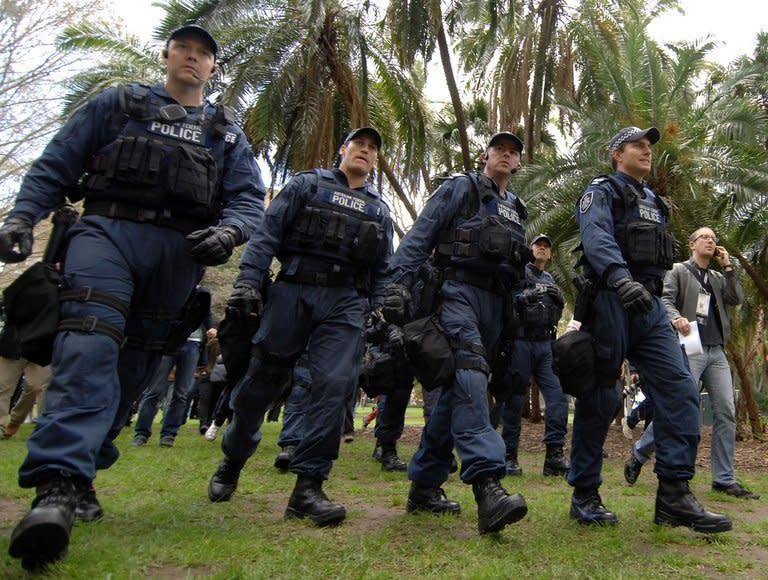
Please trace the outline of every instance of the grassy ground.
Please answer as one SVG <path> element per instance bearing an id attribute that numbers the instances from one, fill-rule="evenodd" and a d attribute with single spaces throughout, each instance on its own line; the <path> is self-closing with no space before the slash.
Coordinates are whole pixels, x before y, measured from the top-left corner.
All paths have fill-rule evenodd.
<path id="1" fill-rule="evenodd" d="M 220 457 L 219 445 L 206 442 L 196 432 L 196 422 L 184 427 L 173 449 L 159 447 L 156 435 L 145 448 L 130 447 L 131 430 L 124 431 L 118 442 L 124 457 L 110 470 L 100 475 L 95 485 L 107 514 L 103 522 L 75 526 L 68 558 L 50 569 L 50 578 L 382 578 L 405 577 L 476 578 L 654 578 L 678 575 L 687 578 L 738 577 L 765 577 L 768 560 L 768 510 L 765 499 L 747 502 L 708 492 L 708 474 L 699 475 L 693 485 L 698 496 L 711 507 L 732 514 L 736 531 L 709 537 L 686 530 L 651 525 L 655 484 L 649 469 L 631 489 L 623 483 L 621 457 L 607 459 L 602 493 L 607 505 L 619 514 L 620 524 L 613 528 L 583 528 L 567 519 L 570 489 L 563 480 L 541 477 L 541 453 L 521 453 L 524 477 L 504 480 L 509 490 L 523 492 L 529 504 L 529 516 L 498 534 L 480 538 L 476 531 L 476 512 L 471 490 L 453 474 L 445 486 L 448 496 L 461 502 L 463 513 L 458 517 L 409 516 L 404 512 L 408 485 L 405 475 L 384 473 L 371 458 L 373 437 L 367 432 L 357 436 L 353 444 L 342 444 L 341 455 L 326 486 L 329 496 L 347 506 L 348 518 L 341 527 L 320 530 L 301 522 L 286 522 L 281 518 L 295 479 L 272 468 L 279 426 L 273 423 L 265 425 L 263 445 L 244 469 L 237 494 L 230 503 L 211 505 L 206 496 L 207 482 Z M 25 453 L 24 441 L 32 429 L 26 424 L 17 437 L 0 442 L 0 577 L 23 577 L 20 564 L 6 555 L 10 534 L 17 520 L 25 513 L 33 492 L 16 487 L 16 470 Z M 755 490 L 768 490 L 768 475 L 755 472 L 743 475 Z M 401 455 L 409 458 L 415 449 L 415 436 L 401 446 Z M 409 423 L 418 423 L 420 410 L 411 409 Z"/>

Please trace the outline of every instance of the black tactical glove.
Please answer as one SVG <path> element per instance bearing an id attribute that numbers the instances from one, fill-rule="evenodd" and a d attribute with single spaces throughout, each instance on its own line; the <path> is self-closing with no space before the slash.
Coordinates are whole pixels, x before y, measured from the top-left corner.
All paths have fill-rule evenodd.
<path id="1" fill-rule="evenodd" d="M 385 288 L 383 302 L 382 313 L 387 322 L 394 324 L 401 325 L 411 321 L 413 317 L 413 303 L 410 291 L 407 287 L 401 284 L 388 284 Z"/>
<path id="2" fill-rule="evenodd" d="M 195 261 L 206 266 L 214 266 L 222 264 L 228 261 L 234 249 L 242 240 L 241 232 L 237 227 L 230 225 L 223 226 L 212 226 L 201 230 L 197 230 L 187 235 L 187 239 L 196 244 L 191 248 L 190 253 Z"/>
<path id="3" fill-rule="evenodd" d="M 529 303 L 535 303 L 540 301 L 543 296 L 543 292 L 538 288 L 530 288 L 522 291 L 522 296 L 525 301 Z"/>
<path id="4" fill-rule="evenodd" d="M 256 288 L 247 283 L 236 283 L 227 301 L 226 308 L 226 314 L 228 318 L 244 322 L 248 321 L 252 318 L 256 318 L 260 317 L 263 311 L 263 300 L 260 291 Z"/>
<path id="5" fill-rule="evenodd" d="M 404 345 L 404 333 L 403 329 L 399 326 L 391 324 L 387 328 L 387 340 L 391 348 L 402 348 Z"/>
<path id="6" fill-rule="evenodd" d="M 31 221 L 23 217 L 9 217 L 0 228 L 0 260 L 6 263 L 14 263 L 23 261 L 31 254 L 33 245 L 33 225 Z M 14 249 L 18 245 L 18 250 Z"/>
<path id="7" fill-rule="evenodd" d="M 547 285 L 546 294 L 549 295 L 553 302 L 561 309 L 564 305 L 564 300 L 561 292 L 558 287 L 551 285 Z"/>
<path id="8" fill-rule="evenodd" d="M 617 280 L 613 285 L 625 309 L 632 314 L 644 314 L 650 312 L 653 306 L 652 296 L 644 286 L 628 277 Z"/>

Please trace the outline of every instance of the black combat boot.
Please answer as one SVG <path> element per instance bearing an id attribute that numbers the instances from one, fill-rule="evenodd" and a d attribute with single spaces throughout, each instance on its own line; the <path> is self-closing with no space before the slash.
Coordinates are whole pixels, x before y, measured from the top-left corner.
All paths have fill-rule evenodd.
<path id="1" fill-rule="evenodd" d="M 76 499 L 75 517 L 79 520 L 85 522 L 91 522 L 103 519 L 104 512 L 97 498 L 92 482 L 84 479 L 75 479 Z"/>
<path id="2" fill-rule="evenodd" d="M 632 450 L 629 457 L 626 462 L 624 468 L 624 473 L 625 481 L 630 485 L 634 485 L 640 475 L 643 465 L 636 457 L 634 451 Z"/>
<path id="3" fill-rule="evenodd" d="M 570 512 L 570 517 L 585 525 L 613 525 L 617 524 L 617 518 L 616 514 L 608 510 L 603 504 L 597 488 L 592 489 L 576 489 L 572 496 Z"/>
<path id="4" fill-rule="evenodd" d="M 390 472 L 393 471 L 407 471 L 407 464 L 399 458 L 395 445 L 382 445 L 382 451 L 381 460 L 382 470 Z"/>
<path id="5" fill-rule="evenodd" d="M 506 525 L 522 519 L 527 514 L 527 503 L 521 494 L 510 494 L 502 487 L 497 478 L 493 477 L 488 477 L 472 482 L 473 491 L 478 507 L 478 528 L 481 535 L 490 532 L 497 532 L 503 529 Z"/>
<path id="6" fill-rule="evenodd" d="M 208 490 L 209 499 L 213 502 L 218 502 L 229 501 L 236 490 L 240 473 L 245 464 L 245 460 L 234 460 L 225 455 L 210 480 Z"/>
<path id="7" fill-rule="evenodd" d="M 671 480 L 659 478 L 659 484 L 656 499 L 654 523 L 675 526 L 687 526 L 698 532 L 707 533 L 715 533 L 728 531 L 732 530 L 732 521 L 727 515 L 719 514 L 708 511 L 701 505 L 690 490 L 688 480 Z"/>
<path id="8" fill-rule="evenodd" d="M 274 464 L 274 466 L 282 471 L 287 471 L 290 464 L 295 454 L 296 449 L 296 445 L 287 445 L 282 448 L 281 452 L 277 455 Z"/>
<path id="9" fill-rule="evenodd" d="M 285 519 L 300 518 L 308 518 L 319 526 L 327 526 L 340 524 L 345 519 L 346 510 L 342 505 L 331 502 L 322 489 L 322 480 L 307 477 L 299 476 L 290 498 L 285 513 Z"/>
<path id="10" fill-rule="evenodd" d="M 505 461 L 506 475 L 511 476 L 522 476 L 522 469 L 519 464 L 517 450 L 512 451 L 507 451 Z"/>
<path id="11" fill-rule="evenodd" d="M 460 504 L 454 501 L 448 500 L 443 488 L 437 488 L 421 486 L 417 482 L 413 481 L 409 492 L 407 503 L 407 513 L 422 512 L 426 512 L 438 515 L 443 513 L 454 514 L 460 514 Z"/>
<path id="12" fill-rule="evenodd" d="M 37 487 L 37 494 L 32 504 L 32 508 L 13 530 L 9 547 L 9 553 L 12 557 L 21 559 L 23 568 L 30 570 L 38 569 L 64 557 L 67 552 L 71 530 L 75 519 L 76 493 L 75 484 L 72 478 L 60 475 L 54 475 L 41 482 Z"/>
<path id="13" fill-rule="evenodd" d="M 562 445 L 546 444 L 546 454 L 543 469 L 543 476 L 563 476 L 567 475 L 570 468 L 570 462 L 565 458 Z"/>

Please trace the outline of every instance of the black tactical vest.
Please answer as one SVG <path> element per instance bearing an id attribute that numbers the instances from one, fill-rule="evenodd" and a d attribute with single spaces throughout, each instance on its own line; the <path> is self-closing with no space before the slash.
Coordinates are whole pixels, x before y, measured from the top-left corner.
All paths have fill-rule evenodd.
<path id="1" fill-rule="evenodd" d="M 278 257 L 282 260 L 288 255 L 318 257 L 355 271 L 368 269 L 385 256 L 388 243 L 383 224 L 386 214 L 384 202 L 379 198 L 366 192 L 348 188 L 338 183 L 332 170 L 316 169 L 310 172 L 317 178 L 307 202 L 292 224 Z"/>
<path id="2" fill-rule="evenodd" d="M 86 201 L 121 202 L 149 210 L 169 211 L 174 215 L 186 216 L 199 220 L 201 225 L 214 222 L 220 212 L 220 183 L 226 149 L 237 139 L 237 134 L 231 130 L 235 115 L 228 108 L 206 104 L 192 112 L 179 105 L 170 105 L 152 93 L 148 86 L 134 84 L 118 86 L 118 107 L 124 118 L 122 126 L 115 139 L 100 149 L 90 161 L 81 185 Z"/>

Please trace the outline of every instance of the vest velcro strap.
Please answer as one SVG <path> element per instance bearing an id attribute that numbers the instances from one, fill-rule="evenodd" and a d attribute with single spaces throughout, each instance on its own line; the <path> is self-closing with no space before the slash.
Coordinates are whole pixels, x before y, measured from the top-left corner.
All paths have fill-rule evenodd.
<path id="1" fill-rule="evenodd" d="M 114 340 L 121 349 L 125 343 L 124 334 L 120 329 L 113 325 L 100 320 L 95 316 L 90 315 L 83 318 L 68 318 L 59 322 L 58 331 L 72 331 L 89 332 L 103 334 Z"/>
<path id="2" fill-rule="evenodd" d="M 84 286 L 76 288 L 61 291 L 59 297 L 60 301 L 94 302 L 108 306 L 116 310 L 122 314 L 124 318 L 127 318 L 129 313 L 129 307 L 126 303 L 112 295 L 93 288 L 89 286 Z"/>

